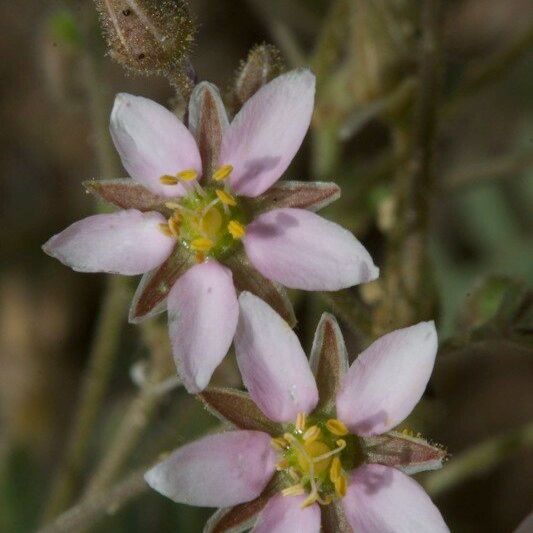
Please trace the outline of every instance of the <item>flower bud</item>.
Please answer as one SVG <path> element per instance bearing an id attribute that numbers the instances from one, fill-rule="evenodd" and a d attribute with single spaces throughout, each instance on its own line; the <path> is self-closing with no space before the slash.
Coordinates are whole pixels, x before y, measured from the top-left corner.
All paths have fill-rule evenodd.
<path id="1" fill-rule="evenodd" d="M 274 45 L 264 44 L 256 46 L 250 50 L 246 61 L 242 62 L 237 74 L 234 85 L 234 95 L 233 93 L 235 112 L 261 87 L 280 74 L 284 69 L 284 63 L 280 53 Z"/>
<path id="2" fill-rule="evenodd" d="M 95 0 L 96 5 L 112 57 L 124 67 L 135 72 L 143 74 L 163 74 L 175 81 L 181 79 L 182 84 L 188 76 L 186 69 L 186 61 L 194 41 L 195 28 L 185 3 L 180 0 Z"/>

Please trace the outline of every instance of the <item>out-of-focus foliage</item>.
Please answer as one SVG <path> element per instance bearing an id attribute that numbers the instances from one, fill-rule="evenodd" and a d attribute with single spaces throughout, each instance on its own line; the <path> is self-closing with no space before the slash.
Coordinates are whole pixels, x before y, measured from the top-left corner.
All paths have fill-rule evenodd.
<path id="1" fill-rule="evenodd" d="M 293 295 L 299 320 L 298 335 L 308 344 L 321 312 L 330 306 L 342 320 L 351 357 L 379 330 L 394 329 L 394 320 L 429 312 L 436 318 L 442 345 L 434 375 L 424 402 L 408 422 L 410 426 L 447 446 L 453 459 L 471 447 L 524 426 L 532 420 L 532 305 L 533 259 L 531 249 L 533 187 L 531 86 L 532 24 L 528 0 L 455 0 L 441 3 L 439 82 L 433 167 L 433 196 L 428 211 L 429 266 L 420 285 L 408 270 L 404 277 L 417 288 L 413 300 L 387 299 L 391 289 L 411 296 L 394 267 L 379 282 L 323 300 L 320 295 Z M 62 462 L 105 290 L 104 277 L 79 275 L 46 257 L 39 247 L 49 236 L 97 208 L 80 186 L 84 179 L 121 172 L 105 129 L 114 93 L 126 91 L 173 105 L 176 93 L 163 77 L 134 77 L 105 57 L 106 43 L 99 32 L 96 11 L 73 2 L 22 0 L 0 3 L 2 65 L 0 114 L 1 166 L 0 368 L 0 531 L 31 532 L 40 521 L 55 476 Z M 265 80 L 275 76 L 284 61 L 288 68 L 310 64 L 318 75 L 317 110 L 305 146 L 286 174 L 291 179 L 333 179 L 343 188 L 343 196 L 324 213 L 350 227 L 372 252 L 378 265 L 394 264 L 389 247 L 404 219 L 397 185 L 411 169 L 412 137 L 419 84 L 420 2 L 408 0 L 288 0 L 190 1 L 192 18 L 184 14 L 182 2 L 170 2 L 175 18 L 154 17 L 157 32 L 170 35 L 162 51 L 150 32 L 133 27 L 139 6 L 161 14 L 163 3 L 132 1 L 98 2 L 113 55 L 132 70 L 178 75 L 203 79 L 216 82 L 236 110 L 256 83 L 253 58 L 263 60 Z M 126 325 L 128 294 L 116 302 L 120 318 L 116 363 L 95 424 L 70 504 L 78 500 L 114 441 L 127 413 L 142 430 L 113 481 L 216 425 L 195 399 L 174 389 L 146 410 L 130 411 L 133 399 L 142 394 L 143 374 L 136 365 L 136 384 L 129 378 L 134 364 L 169 354 L 154 355 L 159 323 L 152 331 Z M 530 510 L 533 473 L 532 451 L 523 448 L 437 496 L 436 502 L 453 532 L 510 532 Z M 147 492 L 118 512 L 97 523 L 94 531 L 200 531 L 210 512 L 173 504 L 156 494 Z M 137 39 L 134 51 L 124 49 L 109 18 L 108 7 L 127 21 Z M 239 377 L 230 361 L 217 372 L 217 383 L 236 383 Z M 262 42 L 273 42 L 281 54 L 268 47 L 252 48 Z M 419 253 L 416 242 L 406 255 Z M 133 283 L 121 287 L 131 295 Z M 191 20 L 199 23 L 196 35 Z"/>

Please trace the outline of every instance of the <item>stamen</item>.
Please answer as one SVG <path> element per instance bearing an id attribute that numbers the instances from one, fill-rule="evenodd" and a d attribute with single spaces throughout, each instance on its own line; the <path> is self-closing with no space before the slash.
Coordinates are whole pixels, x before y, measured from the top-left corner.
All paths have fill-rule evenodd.
<path id="1" fill-rule="evenodd" d="M 343 474 L 342 474 L 334 481 L 335 491 L 338 497 L 342 498 L 346 495 L 347 485 L 347 480 L 345 475 Z"/>
<path id="2" fill-rule="evenodd" d="M 338 448 L 335 449 L 327 453 L 317 456 L 312 459 L 314 463 L 317 463 L 337 454 L 343 450 L 346 446 L 346 441 L 342 440 L 344 439 L 340 439 L 336 441 Z"/>
<path id="3" fill-rule="evenodd" d="M 245 234 L 246 233 L 245 226 L 239 222 L 235 220 L 231 220 L 228 225 L 227 228 L 229 232 L 235 240 L 236 239 L 241 239 Z"/>
<path id="4" fill-rule="evenodd" d="M 160 182 L 165 185 L 174 185 L 178 184 L 179 180 L 176 177 L 168 175 L 164 175 L 159 178 Z"/>
<path id="5" fill-rule="evenodd" d="M 337 419 L 329 419 L 326 423 L 327 429 L 333 434 L 338 436 L 342 436 L 347 435 L 349 431 L 343 422 Z"/>
<path id="6" fill-rule="evenodd" d="M 312 426 L 306 430 L 303 436 L 304 441 L 307 443 L 313 442 L 320 436 L 321 432 L 320 428 L 318 426 L 314 425 L 315 426 Z"/>
<path id="7" fill-rule="evenodd" d="M 213 175 L 213 179 L 216 181 L 222 181 L 228 178 L 231 173 L 233 170 L 233 166 L 228 164 L 220 167 L 215 171 Z"/>
<path id="8" fill-rule="evenodd" d="M 301 412 L 297 414 L 295 425 L 297 431 L 301 432 L 305 429 L 306 419 L 306 414 L 303 412 Z"/>
<path id="9" fill-rule="evenodd" d="M 167 208 L 172 210 L 176 210 L 181 208 L 181 205 L 175 202 L 169 201 L 164 204 Z"/>
<path id="10" fill-rule="evenodd" d="M 165 235 L 169 237 L 173 237 L 174 236 L 168 224 L 166 223 L 160 223 L 159 226 L 160 231 Z"/>
<path id="11" fill-rule="evenodd" d="M 196 252 L 195 257 L 196 262 L 199 263 L 203 263 L 205 260 L 206 257 L 204 252 Z"/>
<path id="12" fill-rule="evenodd" d="M 209 239 L 201 237 L 196 239 L 192 240 L 190 244 L 191 247 L 194 251 L 205 252 L 209 251 L 213 246 L 213 241 Z"/>
<path id="13" fill-rule="evenodd" d="M 216 189 L 216 193 L 221 202 L 226 205 L 231 206 L 236 206 L 237 204 L 236 200 L 235 199 L 230 193 L 220 189 Z"/>
<path id="14" fill-rule="evenodd" d="M 194 169 L 187 169 L 177 173 L 177 178 L 181 181 L 185 182 L 189 182 L 194 180 L 198 177 L 198 172 Z"/>
<path id="15" fill-rule="evenodd" d="M 276 466 L 276 470 L 278 471 L 282 471 L 288 468 L 289 467 L 289 463 L 287 459 L 283 459 L 277 463 Z"/>
<path id="16" fill-rule="evenodd" d="M 340 457 L 334 457 L 331 464 L 329 476 L 331 481 L 334 483 L 338 478 L 341 474 L 341 462 L 339 458 Z"/>
<path id="17" fill-rule="evenodd" d="M 169 218 L 168 221 L 168 226 L 170 230 L 170 231 L 174 237 L 178 237 L 179 236 L 180 226 L 180 221 L 179 216 L 180 215 L 176 214 Z"/>
<path id="18" fill-rule="evenodd" d="M 305 493 L 305 491 L 304 487 L 300 484 L 296 484 L 294 485 L 286 488 L 281 491 L 284 497 L 285 496 L 295 496 L 300 495 Z"/>
<path id="19" fill-rule="evenodd" d="M 286 449 L 289 447 L 289 443 L 285 438 L 281 437 L 271 438 L 271 445 L 276 449 L 281 451 Z"/>

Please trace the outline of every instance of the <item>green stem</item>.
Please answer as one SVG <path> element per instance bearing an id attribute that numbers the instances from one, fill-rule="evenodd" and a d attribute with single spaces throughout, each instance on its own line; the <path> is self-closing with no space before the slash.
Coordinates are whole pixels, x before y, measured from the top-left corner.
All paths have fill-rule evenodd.
<path id="1" fill-rule="evenodd" d="M 528 449 L 533 446 L 533 423 L 529 423 L 520 428 L 489 439 L 463 452 L 454 458 L 441 470 L 427 474 L 423 479 L 423 484 L 429 494 L 433 497 L 437 497 L 451 490 L 462 483 L 472 478 L 481 476 L 494 469 L 510 457 L 522 450 Z"/>

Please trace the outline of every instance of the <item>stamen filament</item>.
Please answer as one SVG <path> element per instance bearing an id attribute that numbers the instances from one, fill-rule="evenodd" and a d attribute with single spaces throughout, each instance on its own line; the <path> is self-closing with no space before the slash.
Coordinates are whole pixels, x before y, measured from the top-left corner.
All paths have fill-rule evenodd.
<path id="1" fill-rule="evenodd" d="M 293 496 L 300 495 L 305 493 L 305 491 L 304 487 L 300 484 L 296 484 L 294 485 L 286 488 L 281 491 L 284 497 L 285 496 Z"/>

